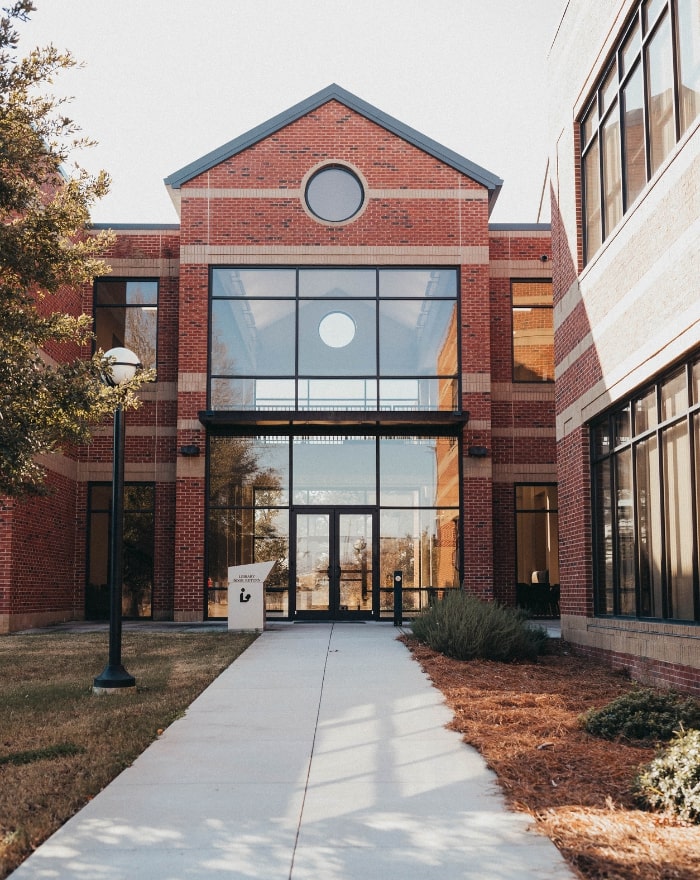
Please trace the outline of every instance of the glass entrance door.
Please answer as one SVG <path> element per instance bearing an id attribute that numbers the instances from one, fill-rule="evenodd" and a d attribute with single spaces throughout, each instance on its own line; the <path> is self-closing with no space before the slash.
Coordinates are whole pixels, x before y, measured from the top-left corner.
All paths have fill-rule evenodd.
<path id="1" fill-rule="evenodd" d="M 354 619 L 369 619 L 378 604 L 375 598 L 374 538 L 376 513 L 372 510 L 357 508 L 307 508 L 297 510 L 294 516 L 295 538 L 295 593 L 297 618 Z"/>

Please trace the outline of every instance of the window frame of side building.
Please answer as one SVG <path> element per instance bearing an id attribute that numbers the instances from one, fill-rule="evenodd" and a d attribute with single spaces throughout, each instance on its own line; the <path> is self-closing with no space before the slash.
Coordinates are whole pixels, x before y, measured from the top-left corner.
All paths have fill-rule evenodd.
<path id="1" fill-rule="evenodd" d="M 689 55 L 697 51 L 700 44 L 700 23 L 693 21 L 693 0 L 641 0 L 627 20 L 613 51 L 578 121 L 580 136 L 580 167 L 582 190 L 582 228 L 584 265 L 590 261 L 639 197 L 700 114 L 700 85 L 698 72 L 692 71 L 686 84 Z"/>
<path id="2" fill-rule="evenodd" d="M 595 616 L 663 620 L 689 624 L 700 622 L 700 565 L 698 531 L 700 523 L 700 357 L 696 351 L 692 357 L 668 370 L 654 382 L 627 398 L 590 424 L 592 528 Z"/>

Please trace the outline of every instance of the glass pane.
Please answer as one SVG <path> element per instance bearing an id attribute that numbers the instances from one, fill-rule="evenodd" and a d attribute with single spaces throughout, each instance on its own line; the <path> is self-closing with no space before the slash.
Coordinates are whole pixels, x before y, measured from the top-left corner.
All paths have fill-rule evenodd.
<path id="1" fill-rule="evenodd" d="M 457 380 L 450 378 L 441 379 L 386 379 L 380 380 L 380 396 L 379 409 L 386 410 L 458 411 Z"/>
<path id="2" fill-rule="evenodd" d="M 553 317 L 550 309 L 516 307 L 513 312 L 513 338 L 514 380 L 520 382 L 554 381 Z"/>
<path id="3" fill-rule="evenodd" d="M 377 410 L 377 381 L 373 379 L 309 379 L 299 381 L 299 397 L 298 406 L 299 410 L 359 410 L 372 411 Z"/>
<path id="4" fill-rule="evenodd" d="M 125 511 L 152 511 L 154 508 L 154 486 L 151 484 L 130 484 L 124 486 L 124 507 Z"/>
<path id="5" fill-rule="evenodd" d="M 90 486 L 90 506 L 92 511 L 101 510 L 109 511 L 111 507 L 111 494 L 112 488 L 111 484 L 93 485 Z"/>
<path id="6" fill-rule="evenodd" d="M 636 615 L 635 587 L 636 582 L 635 571 L 634 513 L 632 489 L 631 449 L 628 449 L 614 457 L 616 481 L 616 520 L 617 530 L 616 539 L 619 611 L 620 615 Z"/>
<path id="7" fill-rule="evenodd" d="M 668 16 L 666 17 L 647 46 L 647 65 L 649 80 L 649 105 L 648 109 L 651 169 L 651 174 L 655 173 L 671 150 L 675 143 L 673 76 L 673 64 L 671 42 L 671 34 Z"/>
<path id="8" fill-rule="evenodd" d="M 340 167 L 327 167 L 320 170 L 311 177 L 306 188 L 306 200 L 309 208 L 318 218 L 331 222 L 340 222 L 350 218 L 359 211 L 364 199 L 364 191 L 359 179 L 348 169 Z"/>
<path id="9" fill-rule="evenodd" d="M 297 532 L 296 543 L 296 611 L 328 611 L 330 607 L 329 597 L 330 535 L 330 513 L 315 513 L 313 514 L 297 514 L 296 519 Z"/>
<path id="10" fill-rule="evenodd" d="M 291 379 L 250 379 L 212 379 L 211 384 L 211 408 L 215 410 L 249 410 L 253 409 L 268 410 L 295 410 L 295 381 Z"/>
<path id="11" fill-rule="evenodd" d="M 153 581 L 155 524 L 153 511 L 136 512 L 125 509 L 123 528 L 123 567 L 122 612 L 125 617 L 134 618 L 151 618 L 151 608 Z"/>
<path id="12" fill-rule="evenodd" d="M 458 458 L 458 445 L 449 438 L 380 438 L 380 504 L 396 506 L 457 506 L 459 497 Z"/>
<path id="13" fill-rule="evenodd" d="M 100 280 L 95 283 L 95 305 L 101 306 L 106 305 L 124 306 L 129 305 L 158 305 L 158 281 L 139 280 Z"/>
<path id="14" fill-rule="evenodd" d="M 393 584 L 393 572 L 399 570 L 403 572 L 403 587 L 417 592 L 404 594 L 404 609 L 417 610 L 428 605 L 434 594 L 430 592 L 459 585 L 458 552 L 459 518 L 456 510 L 401 510 L 383 509 L 380 515 L 380 583 L 383 590 L 391 592 Z M 384 608 L 388 604 L 385 596 Z"/>
<path id="15" fill-rule="evenodd" d="M 373 566 L 372 553 L 373 541 L 372 524 L 373 518 L 371 514 L 341 513 L 338 517 L 338 562 L 340 569 L 339 592 L 339 611 L 372 611 L 373 582 L 372 578 Z"/>
<path id="16" fill-rule="evenodd" d="M 662 383 L 661 388 L 661 408 L 663 421 L 673 418 L 686 412 L 688 408 L 688 399 L 685 370 L 681 370 Z"/>
<path id="17" fill-rule="evenodd" d="M 622 218 L 622 186 L 621 163 L 621 148 L 619 118 L 619 106 L 616 104 L 603 124 L 601 132 L 603 148 L 604 225 L 606 238 Z"/>
<path id="18" fill-rule="evenodd" d="M 587 145 L 597 128 L 598 121 L 597 102 L 597 94 L 582 121 L 582 133 L 583 147 L 587 146 Z"/>
<path id="19" fill-rule="evenodd" d="M 695 0 L 678 0 L 677 29 L 680 120 L 681 134 L 685 131 L 700 113 L 700 4 Z"/>
<path id="20" fill-rule="evenodd" d="M 211 437 L 209 453 L 209 504 L 224 507 L 246 506 L 253 507 L 285 506 L 288 502 L 289 490 L 289 442 L 287 438 L 271 437 Z"/>
<path id="21" fill-rule="evenodd" d="M 87 619 L 107 619 L 109 615 L 109 540 L 110 515 L 105 512 L 97 512 L 93 510 L 90 517 L 89 557 L 88 582 L 86 589 L 86 606 L 85 611 Z"/>
<path id="22" fill-rule="evenodd" d="M 249 269 L 216 268 L 212 269 L 212 297 L 259 297 L 294 298 L 296 293 L 296 271 L 292 269 Z"/>
<path id="23" fill-rule="evenodd" d="M 156 367 L 157 310 L 155 307 L 139 307 L 117 308 L 100 308 L 96 310 L 94 327 L 97 347 L 105 351 L 115 347 L 127 347 L 136 353 L 145 368 Z"/>
<path id="24" fill-rule="evenodd" d="M 293 439 L 294 479 L 293 499 L 295 504 L 339 504 L 363 506 L 376 503 L 376 439 L 363 437 L 319 436 L 315 437 L 297 437 Z"/>
<path id="25" fill-rule="evenodd" d="M 521 511 L 549 511 L 558 509 L 558 487 L 551 485 L 526 485 L 522 486 L 516 486 L 516 510 Z"/>
<path id="26" fill-rule="evenodd" d="M 533 306 L 547 306 L 551 307 L 553 304 L 553 290 L 551 282 L 539 281 L 517 281 L 512 283 L 512 297 L 514 306 L 532 307 Z"/>
<path id="27" fill-rule="evenodd" d="M 659 477 L 659 459 L 657 437 L 653 435 L 648 439 L 639 444 L 636 449 L 636 469 L 637 491 L 636 501 L 638 528 L 640 603 L 640 616 L 661 618 L 663 614 L 662 595 L 662 542 L 661 495 Z"/>
<path id="28" fill-rule="evenodd" d="M 617 95 L 617 87 L 618 83 L 617 72 L 617 66 L 614 60 L 611 68 L 602 84 L 600 88 L 600 109 L 601 115 L 604 115 L 614 101 Z"/>
<path id="29" fill-rule="evenodd" d="M 332 303 L 324 300 L 307 300 L 299 304 L 299 373 L 308 376 L 366 376 L 376 374 L 376 301 L 354 300 L 341 300 Z M 330 344 L 324 340 L 323 328 L 328 320 L 343 314 L 354 326 L 354 332 L 346 337 L 344 345 Z"/>
<path id="30" fill-rule="evenodd" d="M 273 601 L 276 595 L 278 604 L 287 607 L 289 545 L 288 540 L 288 511 L 261 508 L 256 510 L 245 509 L 233 510 L 212 508 L 209 512 L 207 532 L 208 561 L 207 565 L 208 581 L 208 617 L 228 616 L 228 567 L 272 560 L 276 563 L 266 581 L 266 589 L 269 601 Z"/>
<path id="31" fill-rule="evenodd" d="M 635 21 L 622 45 L 620 56 L 621 70 L 621 74 L 626 74 L 632 67 L 639 54 L 641 47 L 641 38 L 638 17 Z"/>
<path id="32" fill-rule="evenodd" d="M 394 300 L 380 302 L 380 375 L 430 376 L 455 374 L 457 368 L 457 307 L 453 301 L 417 300 Z"/>
<path id="33" fill-rule="evenodd" d="M 630 426 L 630 418 L 631 408 L 629 404 L 613 413 L 613 419 L 615 435 L 614 446 L 618 446 L 625 443 L 628 443 L 631 437 Z"/>
<path id="34" fill-rule="evenodd" d="M 600 457 L 606 455 L 611 451 L 610 432 L 609 424 L 607 419 L 592 427 L 593 447 L 593 453 L 594 457 Z"/>
<path id="35" fill-rule="evenodd" d="M 658 424 L 656 398 L 656 388 L 649 391 L 642 397 L 635 401 L 634 408 L 635 434 L 639 435 L 650 429 L 654 428 Z"/>
<path id="36" fill-rule="evenodd" d="M 643 88 L 642 69 L 640 65 L 630 78 L 623 91 L 625 190 L 625 203 L 626 207 L 630 206 L 645 186 L 646 180 L 646 165 L 643 102 Z"/>
<path id="37" fill-rule="evenodd" d="M 543 611 L 550 603 L 550 587 L 559 584 L 558 545 L 558 513 L 554 512 L 518 513 L 516 518 L 517 574 L 518 584 L 530 589 L 520 589 L 518 600 L 530 597 L 531 601 L 521 602 L 527 607 L 540 607 Z M 530 585 L 536 585 L 534 591 Z"/>
<path id="38" fill-rule="evenodd" d="M 583 173 L 584 178 L 583 183 L 585 198 L 585 228 L 586 260 L 590 260 L 602 244 L 602 235 L 600 205 L 600 172 L 598 143 L 596 139 L 585 155 Z"/>
<path id="39" fill-rule="evenodd" d="M 212 303 L 211 350 L 211 371 L 213 375 L 294 375 L 294 351 L 295 305 L 294 301 L 274 300 L 216 300 Z"/>
<path id="40" fill-rule="evenodd" d="M 645 33 L 649 32 L 660 13 L 666 6 L 666 0 L 644 0 L 643 11 Z"/>
<path id="41" fill-rule="evenodd" d="M 393 269 L 389 270 L 381 269 L 379 273 L 379 298 L 410 298 L 443 297 L 455 299 L 457 294 L 457 273 L 453 270 L 444 269 L 440 270 Z"/>
<path id="42" fill-rule="evenodd" d="M 594 522 L 595 558 L 596 566 L 595 570 L 596 612 L 600 614 L 614 614 L 613 579 L 613 536 L 612 497 L 610 461 L 606 460 L 595 466 L 593 474 L 595 494 Z"/>
<path id="43" fill-rule="evenodd" d="M 663 432 L 662 439 L 664 477 L 665 538 L 666 542 L 667 572 L 669 591 L 669 618 L 681 620 L 694 620 L 693 583 L 693 541 L 690 451 L 687 422 L 683 421 Z"/>
<path id="44" fill-rule="evenodd" d="M 700 403 L 700 361 L 696 361 L 692 366 L 692 403 L 695 405 Z"/>
<path id="45" fill-rule="evenodd" d="M 300 269 L 299 274 L 299 297 L 304 298 L 317 298 L 321 297 L 342 299 L 353 298 L 376 298 L 376 274 L 374 269 Z"/>

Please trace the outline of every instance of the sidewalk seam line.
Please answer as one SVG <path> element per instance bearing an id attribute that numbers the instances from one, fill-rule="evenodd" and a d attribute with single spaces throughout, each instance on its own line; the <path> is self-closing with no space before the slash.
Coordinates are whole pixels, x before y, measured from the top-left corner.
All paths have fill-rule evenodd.
<path id="1" fill-rule="evenodd" d="M 312 765 L 315 750 L 315 746 L 325 683 L 325 678 L 329 656 L 331 642 L 334 628 L 334 624 L 332 621 L 329 635 L 325 658 L 317 711 L 316 722 L 313 735 L 304 789 L 295 838 L 291 858 L 288 880 L 292 880 L 295 860 L 300 834 Z"/>

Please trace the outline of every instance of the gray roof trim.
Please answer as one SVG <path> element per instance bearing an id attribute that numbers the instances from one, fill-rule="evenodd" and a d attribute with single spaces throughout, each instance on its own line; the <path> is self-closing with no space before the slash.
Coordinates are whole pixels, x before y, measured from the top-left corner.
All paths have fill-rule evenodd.
<path id="1" fill-rule="evenodd" d="M 551 223 L 489 223 L 488 227 L 489 231 L 538 231 L 547 232 L 551 231 Z"/>
<path id="2" fill-rule="evenodd" d="M 180 229 L 180 223 L 137 223 L 122 222 L 118 223 L 96 223 L 90 224 L 90 229 L 101 230 L 139 230 L 152 231 L 161 230 L 176 231 Z"/>
<path id="3" fill-rule="evenodd" d="M 493 204 L 503 183 L 502 179 L 428 137 L 388 115 L 337 85 L 333 84 L 313 95 L 235 139 L 189 164 L 165 178 L 165 185 L 173 189 L 179 189 L 184 183 L 272 134 L 331 100 L 337 101 L 372 121 L 486 187 L 490 192 L 489 201 Z"/>

